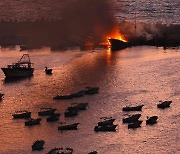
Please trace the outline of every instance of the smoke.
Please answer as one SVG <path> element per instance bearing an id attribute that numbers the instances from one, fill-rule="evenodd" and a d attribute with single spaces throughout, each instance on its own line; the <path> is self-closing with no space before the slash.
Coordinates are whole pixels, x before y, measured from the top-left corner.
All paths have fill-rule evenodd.
<path id="1" fill-rule="evenodd" d="M 62 11 L 62 24 L 64 25 L 64 29 L 67 34 L 67 39 L 76 39 L 82 43 L 83 43 L 83 41 L 90 37 L 91 37 L 94 42 L 97 43 L 101 42 L 105 37 L 105 35 L 106 35 L 112 31 L 117 24 L 117 23 L 113 14 L 113 10 L 110 1 L 106 0 L 95 0 L 97 1 L 91 0 L 74 0 L 72 3 L 72 1 L 66 5 Z"/>
<path id="2" fill-rule="evenodd" d="M 169 40 L 180 41 L 180 25 L 172 25 L 174 24 L 168 25 L 158 23 L 154 23 L 150 24 L 149 23 L 137 22 L 136 24 L 131 22 L 124 21 L 124 22 L 119 23 L 119 28 L 121 33 L 130 41 L 132 40 L 140 37 L 145 39 L 148 40 L 152 39 L 156 37 L 162 38 L 166 35 L 167 36 Z"/>
<path id="3" fill-rule="evenodd" d="M 60 3 L 57 3 L 58 7 L 52 4 L 52 8 L 48 8 L 49 12 L 54 12 L 56 17 L 49 18 L 44 17 L 35 21 L 25 20 L 19 22 L 15 21 L 7 21 L 9 22 L 1 21 L 0 24 L 0 44 L 26 44 L 33 47 L 46 46 L 54 47 L 56 49 L 78 46 L 82 46 L 89 40 L 94 43 L 95 46 L 102 42 L 106 41 L 107 37 L 108 36 L 114 32 L 112 31 L 119 29 L 120 33 L 124 35 L 129 41 L 138 37 L 142 37 L 147 39 L 147 40 L 152 38 L 157 35 L 161 37 L 166 33 L 170 37 L 168 38 L 179 39 L 180 35 L 180 25 L 168 25 L 157 24 L 141 23 L 137 21 L 136 26 L 133 22 L 121 21 L 117 20 L 114 15 L 115 7 L 112 5 L 116 3 L 114 3 L 110 0 L 71 0 L 67 1 L 65 0 L 61 0 Z M 58 0 L 55 2 L 59 2 Z"/>

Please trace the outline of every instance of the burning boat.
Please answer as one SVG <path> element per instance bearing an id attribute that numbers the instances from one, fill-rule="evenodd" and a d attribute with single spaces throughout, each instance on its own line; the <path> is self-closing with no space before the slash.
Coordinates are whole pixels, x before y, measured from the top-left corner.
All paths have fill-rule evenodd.
<path id="1" fill-rule="evenodd" d="M 14 63 L 10 65 L 9 65 L 5 68 L 1 68 L 7 78 L 16 78 L 25 77 L 32 76 L 34 71 L 34 68 L 32 68 L 32 64 L 30 60 L 29 54 L 23 54 L 23 55 L 20 60 L 16 63 Z"/>
<path id="2" fill-rule="evenodd" d="M 128 42 L 125 42 L 121 40 L 113 38 L 109 38 L 108 40 L 110 44 L 111 51 L 116 51 L 124 49 L 128 47 L 129 46 Z"/>

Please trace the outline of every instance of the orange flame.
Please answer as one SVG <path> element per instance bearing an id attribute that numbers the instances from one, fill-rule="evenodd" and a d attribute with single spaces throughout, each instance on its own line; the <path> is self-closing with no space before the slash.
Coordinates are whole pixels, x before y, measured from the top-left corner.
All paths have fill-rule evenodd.
<path id="1" fill-rule="evenodd" d="M 126 37 L 122 35 L 119 31 L 119 29 L 114 30 L 108 37 L 107 35 L 107 39 L 114 38 L 114 39 L 118 39 L 124 42 L 128 42 L 129 41 L 125 38 Z"/>
<path id="2" fill-rule="evenodd" d="M 128 42 L 128 40 L 124 37 L 126 36 L 124 36 L 120 33 L 118 28 L 114 29 L 116 30 L 112 30 L 114 31 L 110 34 L 106 36 L 106 42 L 100 43 L 103 45 L 110 45 L 110 43 L 108 39 L 115 38 L 113 39 L 118 39 L 124 42 Z"/>

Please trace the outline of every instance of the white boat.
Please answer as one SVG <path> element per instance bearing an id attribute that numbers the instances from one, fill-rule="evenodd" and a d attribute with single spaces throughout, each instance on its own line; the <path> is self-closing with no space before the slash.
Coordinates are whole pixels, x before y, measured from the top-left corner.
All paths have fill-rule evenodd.
<path id="1" fill-rule="evenodd" d="M 20 60 L 16 63 L 14 63 L 10 65 L 9 65 L 5 68 L 1 68 L 7 78 L 14 78 L 25 77 L 32 76 L 34 71 L 34 67 L 33 69 L 32 64 L 30 60 L 29 54 L 23 54 L 23 55 Z"/>

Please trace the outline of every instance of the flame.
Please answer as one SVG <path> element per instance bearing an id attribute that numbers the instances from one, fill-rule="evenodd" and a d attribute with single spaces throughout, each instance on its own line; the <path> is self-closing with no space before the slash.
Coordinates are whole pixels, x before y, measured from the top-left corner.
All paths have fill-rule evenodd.
<path id="1" fill-rule="evenodd" d="M 110 39 L 112 38 L 120 40 L 124 42 L 128 42 L 128 40 L 124 37 L 126 36 L 124 36 L 120 33 L 118 28 L 115 29 L 115 31 L 114 29 L 112 33 L 107 35 L 105 40 L 107 41 L 99 44 L 103 45 L 107 45 L 110 46 L 109 38 Z"/>
<path id="2" fill-rule="evenodd" d="M 128 42 L 128 40 L 124 37 L 126 36 L 124 36 L 120 33 L 118 29 L 115 29 L 108 37 L 107 35 L 107 39 L 114 38 L 114 39 L 118 39 L 124 42 Z"/>

